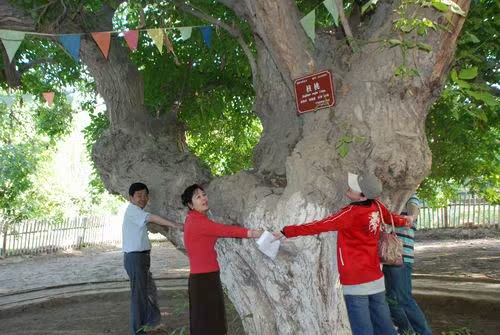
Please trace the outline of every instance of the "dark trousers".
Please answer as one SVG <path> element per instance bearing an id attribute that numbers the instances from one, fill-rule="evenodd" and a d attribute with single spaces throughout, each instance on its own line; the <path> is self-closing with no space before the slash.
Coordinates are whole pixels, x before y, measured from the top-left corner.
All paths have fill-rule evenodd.
<path id="1" fill-rule="evenodd" d="M 190 274 L 188 284 L 189 300 L 190 322 L 190 335 L 223 335 L 227 334 L 227 329 L 224 300 L 224 296 L 220 279 L 220 272 L 215 272 L 199 274 Z"/>
<path id="2" fill-rule="evenodd" d="M 124 265 L 130 281 L 130 331 L 132 335 L 144 334 L 143 327 L 153 327 L 158 325 L 161 320 L 161 316 L 157 301 L 157 289 L 150 271 L 150 256 L 149 251 L 145 252 L 133 252 L 124 254 Z"/>

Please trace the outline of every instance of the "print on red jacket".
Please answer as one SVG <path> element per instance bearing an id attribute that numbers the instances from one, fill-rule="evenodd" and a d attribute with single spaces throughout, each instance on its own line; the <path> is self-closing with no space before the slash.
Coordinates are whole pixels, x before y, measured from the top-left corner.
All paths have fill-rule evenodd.
<path id="1" fill-rule="evenodd" d="M 337 240 L 337 258 L 340 281 L 343 285 L 354 285 L 366 283 L 379 279 L 383 276 L 377 251 L 380 234 L 380 214 L 376 203 L 373 199 L 359 202 L 354 202 L 347 206 L 337 213 L 324 219 L 301 225 L 283 227 L 282 233 L 288 238 L 297 236 L 314 235 L 324 232 L 338 231 Z M 406 219 L 396 214 L 392 214 L 395 226 L 406 226 Z M 379 202 L 385 222 L 391 222 L 389 209 Z"/>

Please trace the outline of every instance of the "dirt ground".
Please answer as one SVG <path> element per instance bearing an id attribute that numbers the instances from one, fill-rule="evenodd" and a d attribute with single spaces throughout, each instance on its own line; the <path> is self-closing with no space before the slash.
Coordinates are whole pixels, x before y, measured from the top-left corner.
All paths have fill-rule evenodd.
<path id="1" fill-rule="evenodd" d="M 493 279 L 500 281 L 500 239 L 476 239 L 474 240 L 455 240 L 433 241 L 424 241 L 417 243 L 415 248 L 416 256 L 414 271 L 415 274 L 427 274 L 449 276 L 464 278 Z"/>
<path id="2" fill-rule="evenodd" d="M 2 301 L 15 297 L 17 293 L 70 284 L 116 281 L 126 285 L 126 275 L 123 269 L 121 250 L 114 248 L 93 248 L 48 255 L 29 257 L 16 257 L 0 260 L 0 334 L 8 335 L 21 334 L 76 334 L 81 335 L 100 334 L 127 335 L 128 313 L 128 293 L 126 289 L 114 292 L 105 291 L 59 298 L 13 308 L 2 309 Z M 444 240 L 432 235 L 436 232 L 419 234 L 417 239 L 415 273 L 419 275 L 446 276 L 457 278 L 500 282 L 500 241 L 497 230 L 492 236 L 481 234 L 472 240 L 464 240 L 462 236 L 449 236 Z M 497 335 L 500 327 L 500 303 L 471 301 L 460 299 L 416 296 L 428 318 L 435 334 L 464 327 L 469 328 L 473 334 Z M 161 307 L 166 328 L 163 334 L 187 334 L 188 316 L 187 293 L 185 289 L 170 290 L 166 288 L 160 290 Z M 188 264 L 185 256 L 168 243 L 162 243 L 154 246 L 152 253 L 152 271 L 155 278 L 182 278 L 188 274 Z M 231 334 L 238 335 L 243 334 L 240 321 L 229 303 L 228 321 Z"/>
<path id="3" fill-rule="evenodd" d="M 120 248 L 108 246 L 100 247 L 84 248 L 80 250 L 69 250 L 56 253 L 34 256 L 13 257 L 0 260 L 0 300 L 2 294 L 45 287 L 49 287 L 66 284 L 87 283 L 91 282 L 128 280 L 128 278 L 123 267 L 123 255 Z M 177 250 L 172 244 L 166 242 L 162 243 L 154 243 L 151 255 L 151 270 L 155 278 L 175 276 L 186 276 L 189 272 L 189 264 L 186 256 Z"/>

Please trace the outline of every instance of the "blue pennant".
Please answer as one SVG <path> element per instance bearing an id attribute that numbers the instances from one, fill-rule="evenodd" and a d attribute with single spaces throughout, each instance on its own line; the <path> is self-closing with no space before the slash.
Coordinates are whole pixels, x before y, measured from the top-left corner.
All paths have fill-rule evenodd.
<path id="1" fill-rule="evenodd" d="M 81 36 L 78 34 L 68 34 L 64 35 L 59 35 L 58 40 L 64 47 L 67 51 L 75 60 L 75 61 L 79 62 L 80 58 L 80 46 Z"/>
<path id="2" fill-rule="evenodd" d="M 200 28 L 203 38 L 204 41 L 208 48 L 211 48 L 211 41 L 213 29 L 209 26 L 205 27 Z"/>

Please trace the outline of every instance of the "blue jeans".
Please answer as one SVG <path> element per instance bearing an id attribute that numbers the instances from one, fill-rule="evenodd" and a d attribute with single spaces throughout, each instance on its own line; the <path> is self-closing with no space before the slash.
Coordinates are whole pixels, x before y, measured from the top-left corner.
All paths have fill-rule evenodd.
<path id="1" fill-rule="evenodd" d="M 406 333 L 410 334 L 431 335 L 432 333 L 426 320 L 425 316 L 412 295 L 412 274 L 413 264 L 405 262 L 401 267 L 384 265 L 383 269 L 388 302 L 392 318 L 400 334 Z"/>
<path id="2" fill-rule="evenodd" d="M 385 297 L 385 292 L 381 292 L 373 295 L 344 295 L 347 310 L 352 332 L 353 335 L 398 335 L 391 320 L 390 313 Z"/>
<path id="3" fill-rule="evenodd" d="M 153 327 L 159 325 L 161 320 L 161 316 L 157 301 L 157 289 L 150 271 L 150 256 L 149 252 L 134 252 L 132 253 L 124 253 L 124 265 L 130 280 L 130 287 L 131 291 L 130 300 L 130 331 L 132 335 L 144 334 L 144 326 L 149 326 Z"/>

